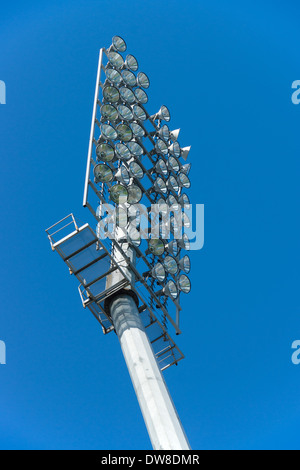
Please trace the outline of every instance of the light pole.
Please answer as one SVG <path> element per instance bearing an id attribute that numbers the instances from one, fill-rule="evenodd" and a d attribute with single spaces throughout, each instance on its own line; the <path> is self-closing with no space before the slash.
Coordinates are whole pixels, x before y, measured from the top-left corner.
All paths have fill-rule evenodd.
<path id="1" fill-rule="evenodd" d="M 96 234 L 87 223 L 79 228 L 72 214 L 47 230 L 52 249 L 57 251 L 80 282 L 79 290 L 83 306 L 89 308 L 100 323 L 105 334 L 115 331 L 118 336 L 123 353 L 149 434 L 154 449 L 165 450 L 186 450 L 190 447 L 163 377 L 162 371 L 181 360 L 183 355 L 169 333 L 173 328 L 177 336 L 180 332 L 180 295 L 189 293 L 192 286 L 187 275 L 190 270 L 190 258 L 183 251 L 189 249 L 190 243 L 184 229 L 191 225 L 185 209 L 190 209 L 190 201 L 185 191 L 190 187 L 189 173 L 191 164 L 182 163 L 180 159 L 186 161 L 191 147 L 181 148 L 178 142 L 179 130 L 171 131 L 165 123 L 171 120 L 169 109 L 164 105 L 155 115 L 149 115 L 145 108 L 148 98 L 146 91 L 151 84 L 147 74 L 138 71 L 138 61 L 132 54 L 122 57 L 127 48 L 125 40 L 115 35 L 111 48 L 100 50 L 86 172 L 83 206 L 89 208 L 97 222 Z M 70 232 L 70 225 L 76 229 Z"/>

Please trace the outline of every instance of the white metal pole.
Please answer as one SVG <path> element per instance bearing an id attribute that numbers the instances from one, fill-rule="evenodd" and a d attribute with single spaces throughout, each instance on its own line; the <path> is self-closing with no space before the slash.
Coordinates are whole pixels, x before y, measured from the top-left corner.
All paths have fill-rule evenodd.
<path id="1" fill-rule="evenodd" d="M 168 390 L 142 322 L 134 299 L 128 294 L 122 294 L 115 297 L 111 303 L 110 308 L 111 315 L 115 328 L 140 406 L 149 435 L 154 450 L 189 450 L 190 448 L 188 441 Z"/>

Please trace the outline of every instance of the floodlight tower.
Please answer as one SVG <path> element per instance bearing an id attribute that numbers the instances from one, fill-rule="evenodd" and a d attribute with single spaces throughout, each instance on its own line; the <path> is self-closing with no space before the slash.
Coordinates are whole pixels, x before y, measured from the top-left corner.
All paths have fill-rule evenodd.
<path id="1" fill-rule="evenodd" d="M 181 309 L 179 300 L 181 293 L 189 294 L 192 286 L 187 275 L 190 271 L 190 257 L 182 252 L 190 249 L 190 243 L 184 229 L 191 225 L 186 210 L 190 208 L 190 201 L 185 191 L 191 184 L 188 176 L 191 165 L 182 163 L 180 159 L 187 160 L 190 147 L 181 148 L 178 142 L 179 130 L 171 131 L 165 123 L 171 120 L 169 109 L 164 105 L 155 115 L 149 115 L 145 108 L 148 98 L 146 91 L 151 84 L 147 74 L 138 71 L 138 61 L 133 55 L 121 56 L 127 51 L 127 45 L 121 37 L 115 36 L 109 49 L 100 49 L 86 172 L 83 206 L 89 209 L 97 221 L 96 233 L 86 224 L 79 228 L 72 214 L 47 230 L 52 249 L 57 251 L 80 282 L 79 290 L 83 306 L 89 308 L 102 326 L 104 334 L 116 331 L 153 447 L 157 450 L 189 450 L 189 444 L 163 377 L 162 371 L 181 360 L 183 355 L 169 334 L 169 329 L 173 327 L 177 335 L 181 333 L 179 323 Z M 76 229 L 56 242 L 55 236 L 73 224 Z"/>

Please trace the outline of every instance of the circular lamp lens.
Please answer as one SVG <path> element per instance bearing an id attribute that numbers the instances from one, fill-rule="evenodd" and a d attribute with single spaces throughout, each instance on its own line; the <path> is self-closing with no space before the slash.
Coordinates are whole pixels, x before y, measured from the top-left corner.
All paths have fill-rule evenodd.
<path id="1" fill-rule="evenodd" d="M 111 168 L 104 164 L 99 164 L 95 166 L 94 171 L 94 175 L 97 182 L 107 183 L 113 180 L 113 174 Z"/>
<path id="2" fill-rule="evenodd" d="M 134 92 L 136 98 L 138 102 L 142 104 L 146 104 L 148 101 L 148 97 L 145 91 L 140 88 L 137 88 Z"/>
<path id="3" fill-rule="evenodd" d="M 178 290 L 176 285 L 171 279 L 167 284 L 167 285 L 165 289 L 165 293 L 170 297 L 175 300 L 178 296 Z"/>
<path id="4" fill-rule="evenodd" d="M 139 105 L 135 105 L 133 106 L 133 110 L 134 116 L 135 116 L 137 120 L 146 121 L 147 119 L 147 117 L 145 112 Z"/>
<path id="5" fill-rule="evenodd" d="M 173 275 L 177 274 L 178 270 L 178 266 L 176 261 L 173 257 L 168 255 L 164 260 L 164 266 L 167 272 Z"/>
<path id="6" fill-rule="evenodd" d="M 175 197 L 171 194 L 170 194 L 167 200 L 167 202 L 169 206 L 174 208 L 175 211 L 178 211 L 179 207 L 179 205 Z"/>
<path id="7" fill-rule="evenodd" d="M 191 269 L 191 265 L 190 258 L 186 255 L 180 260 L 179 265 L 180 263 L 180 268 L 187 274 L 189 273 Z"/>
<path id="8" fill-rule="evenodd" d="M 148 77 L 145 73 L 141 72 L 139 72 L 137 78 L 137 82 L 139 86 L 145 89 L 148 89 L 150 86 L 150 81 Z"/>
<path id="9" fill-rule="evenodd" d="M 132 141 L 127 144 L 130 151 L 133 155 L 139 157 L 143 155 L 143 148 L 136 142 Z"/>
<path id="10" fill-rule="evenodd" d="M 133 72 L 136 72 L 138 69 L 138 62 L 136 58 L 132 55 L 128 55 L 125 63 L 127 68 Z"/>
<path id="11" fill-rule="evenodd" d="M 163 179 L 159 177 L 158 177 L 156 181 L 155 182 L 155 187 L 156 191 L 163 194 L 167 194 L 168 190 L 166 185 Z"/>
<path id="12" fill-rule="evenodd" d="M 165 268 L 164 267 L 161 263 L 157 263 L 154 267 L 151 273 L 152 275 L 157 281 L 162 282 L 165 280 L 166 276 Z"/>
<path id="13" fill-rule="evenodd" d="M 109 140 L 113 140 L 117 139 L 118 135 L 115 129 L 111 126 L 107 124 L 102 124 L 101 126 L 101 130 L 102 136 Z"/>
<path id="14" fill-rule="evenodd" d="M 176 173 L 180 170 L 180 165 L 178 161 L 175 157 L 171 156 L 168 160 L 168 168 L 172 170 Z"/>
<path id="15" fill-rule="evenodd" d="M 137 204 L 139 203 L 142 198 L 143 194 L 141 189 L 137 186 L 133 184 L 133 185 L 128 186 L 128 204 L 132 205 Z"/>
<path id="16" fill-rule="evenodd" d="M 155 145 L 155 148 L 158 154 L 167 155 L 168 153 L 168 148 L 166 144 L 163 140 L 159 139 L 158 139 Z"/>
<path id="17" fill-rule="evenodd" d="M 169 109 L 165 106 L 162 106 L 161 109 L 162 118 L 167 122 L 169 122 L 171 119 L 170 113 Z"/>
<path id="18" fill-rule="evenodd" d="M 101 108 L 100 113 L 101 111 L 101 115 L 104 120 L 112 121 L 116 121 L 118 118 L 118 113 L 115 107 L 109 104 L 104 104 Z"/>
<path id="19" fill-rule="evenodd" d="M 122 73 L 122 78 L 125 84 L 129 86 L 130 87 L 135 87 L 137 83 L 136 82 L 136 77 L 132 72 L 128 70 L 124 70 Z"/>
<path id="20" fill-rule="evenodd" d="M 117 51 L 122 53 L 126 51 L 127 47 L 126 42 L 119 36 L 114 36 L 112 40 L 113 46 Z"/>
<path id="21" fill-rule="evenodd" d="M 108 55 L 108 59 L 110 63 L 112 66 L 118 68 L 116 69 L 120 69 L 122 68 L 124 64 L 124 60 L 122 56 L 117 52 L 109 52 Z"/>
<path id="22" fill-rule="evenodd" d="M 105 71 L 108 81 L 112 83 L 113 85 L 118 86 L 120 85 L 122 81 L 122 77 L 120 73 L 116 70 L 111 68 L 109 68 Z"/>
<path id="23" fill-rule="evenodd" d="M 170 133 L 169 129 L 167 125 L 163 125 L 161 129 L 160 129 L 158 133 L 160 138 L 165 142 L 168 142 L 170 138 Z"/>
<path id="24" fill-rule="evenodd" d="M 170 149 L 169 149 L 171 154 L 178 158 L 181 156 L 181 150 L 180 146 L 178 142 L 175 142 L 171 145 Z"/>
<path id="25" fill-rule="evenodd" d="M 128 193 L 127 188 L 119 184 L 115 184 L 110 190 L 110 196 L 113 202 L 114 202 L 117 204 L 123 204 L 127 202 L 128 197 Z"/>
<path id="26" fill-rule="evenodd" d="M 178 179 L 180 183 L 181 186 L 187 189 L 190 188 L 191 184 L 191 183 L 187 175 L 183 173 L 180 173 L 178 177 Z"/>
<path id="27" fill-rule="evenodd" d="M 106 86 L 103 90 L 103 96 L 106 101 L 110 103 L 116 103 L 118 102 L 120 98 L 120 94 L 118 90 L 114 87 L 110 86 Z"/>
<path id="28" fill-rule="evenodd" d="M 143 170 L 139 164 L 135 162 L 131 162 L 130 165 L 130 172 L 135 178 L 142 179 L 144 175 L 144 171 Z"/>
<path id="29" fill-rule="evenodd" d="M 171 175 L 167 182 L 167 187 L 173 190 L 173 191 L 178 192 L 179 190 L 179 186 L 177 180 L 172 176 Z"/>
<path id="30" fill-rule="evenodd" d="M 189 218 L 185 212 L 183 215 L 183 226 L 186 228 L 190 228 L 191 226 L 191 222 Z"/>
<path id="31" fill-rule="evenodd" d="M 122 160 L 129 160 L 132 156 L 130 151 L 126 145 L 121 143 L 117 143 L 115 147 L 116 153 L 118 158 Z"/>
<path id="32" fill-rule="evenodd" d="M 155 171 L 160 174 L 164 174 L 162 175 L 167 176 L 168 174 L 168 170 L 166 165 L 164 161 L 165 160 L 159 159 L 156 164 L 155 167 Z"/>
<path id="33" fill-rule="evenodd" d="M 119 105 L 118 108 L 118 112 L 121 119 L 127 121 L 132 121 L 133 119 L 133 114 L 130 108 L 124 105 Z"/>
<path id="34" fill-rule="evenodd" d="M 159 239 L 152 239 L 148 241 L 148 246 L 150 253 L 156 256 L 160 256 L 164 253 L 165 249 L 164 243 Z"/>
<path id="35" fill-rule="evenodd" d="M 130 89 L 125 87 L 121 87 L 120 90 L 120 94 L 123 101 L 128 103 L 131 104 L 135 103 L 136 101 L 135 95 L 134 94 Z"/>
<path id="36" fill-rule="evenodd" d="M 101 143 L 97 145 L 96 150 L 97 159 L 106 162 L 111 162 L 114 158 L 114 151 L 113 147 L 106 143 Z"/>
<path id="37" fill-rule="evenodd" d="M 116 130 L 118 134 L 119 139 L 124 142 L 128 142 L 133 138 L 133 134 L 131 129 L 128 125 L 124 124 L 119 124 L 116 128 Z"/>
<path id="38" fill-rule="evenodd" d="M 138 124 L 136 123 L 132 123 L 130 126 L 134 135 L 139 138 L 141 138 L 145 136 L 145 132 L 142 127 Z"/>
<path id="39" fill-rule="evenodd" d="M 191 290 L 191 284 L 189 278 L 184 274 L 183 274 L 179 276 L 178 281 L 178 286 L 179 290 L 183 292 L 184 293 L 188 294 Z"/>

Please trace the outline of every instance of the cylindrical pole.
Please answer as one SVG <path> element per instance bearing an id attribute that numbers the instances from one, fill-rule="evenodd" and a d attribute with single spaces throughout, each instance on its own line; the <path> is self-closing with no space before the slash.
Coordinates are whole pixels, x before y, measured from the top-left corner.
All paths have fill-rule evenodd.
<path id="1" fill-rule="evenodd" d="M 141 320 L 135 301 L 130 295 L 123 293 L 114 297 L 110 305 L 110 312 L 115 328 L 140 406 L 144 419 L 154 450 L 189 450 L 190 447 L 158 364 Z"/>

